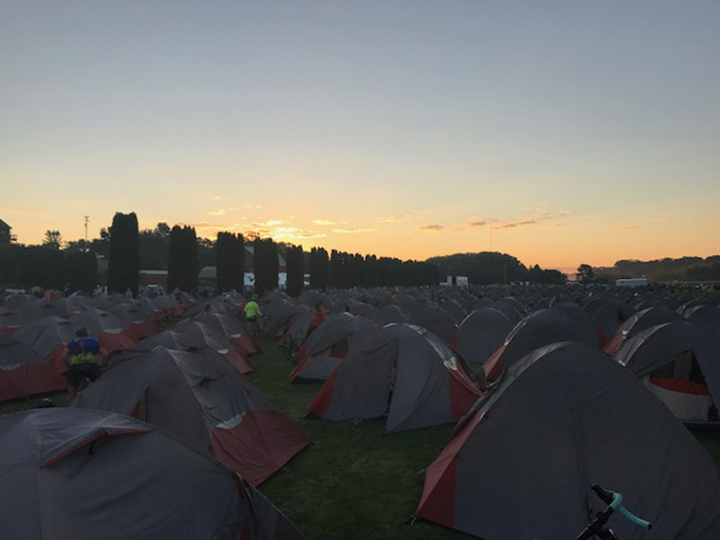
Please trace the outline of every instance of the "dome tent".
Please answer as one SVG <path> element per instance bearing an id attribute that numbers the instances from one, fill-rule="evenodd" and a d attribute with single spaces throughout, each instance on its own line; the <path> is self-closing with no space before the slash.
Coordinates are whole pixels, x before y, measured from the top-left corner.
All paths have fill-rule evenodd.
<path id="1" fill-rule="evenodd" d="M 720 537 L 720 480 L 713 460 L 686 429 L 630 373 L 590 346 L 565 342 L 551 345 L 529 354 L 506 371 L 493 389 L 485 393 L 458 425 L 447 446 L 428 469 L 416 516 L 477 536 L 495 540 L 551 540 L 575 537 L 604 505 L 590 490 L 594 482 L 623 494 L 629 508 L 653 523 L 652 538 L 659 540 L 713 540 Z M 644 531 L 622 519 L 615 519 L 611 526 L 625 540 L 645 539 Z"/>
<path id="2" fill-rule="evenodd" d="M 0 475 L 3 479 L 3 488 L 0 492 L 0 519 L 3 537 L 31 540 L 93 540 L 99 538 L 106 540 L 173 538 L 179 540 L 227 540 L 240 538 L 258 540 L 302 539 L 302 537 L 287 519 L 258 492 L 210 456 L 200 453 L 171 436 L 135 419 L 100 411 L 57 408 L 31 410 L 0 417 Z"/>

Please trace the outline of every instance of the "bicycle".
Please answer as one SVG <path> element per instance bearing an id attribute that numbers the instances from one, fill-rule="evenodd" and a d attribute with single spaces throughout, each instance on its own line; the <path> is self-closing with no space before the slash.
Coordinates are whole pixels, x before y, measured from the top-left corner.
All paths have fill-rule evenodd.
<path id="1" fill-rule="evenodd" d="M 628 520 L 636 525 L 648 530 L 652 527 L 651 523 L 636 516 L 622 506 L 623 496 L 619 493 L 606 490 L 594 483 L 591 488 L 602 501 L 609 505 L 604 511 L 597 513 L 595 518 L 575 540 L 590 540 L 595 537 L 601 540 L 619 540 L 619 537 L 610 529 L 605 527 L 605 525 L 613 513 L 617 511 Z"/>
<path id="2" fill-rule="evenodd" d="M 297 353 L 302 345 L 303 341 L 303 333 L 301 329 L 298 329 L 293 336 L 288 333 L 283 339 L 280 345 L 284 352 L 287 360 L 291 360 Z"/>

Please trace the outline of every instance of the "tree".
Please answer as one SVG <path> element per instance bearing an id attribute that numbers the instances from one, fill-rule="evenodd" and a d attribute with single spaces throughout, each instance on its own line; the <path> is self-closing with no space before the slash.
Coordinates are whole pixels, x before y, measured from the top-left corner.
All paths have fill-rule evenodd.
<path id="1" fill-rule="evenodd" d="M 275 290 L 278 286 L 278 281 L 279 265 L 277 245 L 270 237 L 263 239 L 256 239 L 254 243 L 254 263 L 255 285 L 255 291 L 258 295 L 262 294 L 266 291 Z"/>
<path id="2" fill-rule="evenodd" d="M 244 285 L 244 240 L 242 235 L 225 232 L 220 232 L 217 237 L 216 246 L 216 258 L 217 278 L 218 290 L 223 291 L 234 289 L 242 292 Z"/>
<path id="3" fill-rule="evenodd" d="M 66 254 L 66 274 L 70 290 L 77 291 L 92 292 L 97 283 L 97 276 L 98 272 L 97 261 L 95 254 L 90 252 L 72 252 Z"/>
<path id="4" fill-rule="evenodd" d="M 109 232 L 110 238 L 108 278 L 108 288 L 110 292 L 123 292 L 128 289 L 137 294 L 139 282 L 140 260 L 140 246 L 137 215 L 133 212 L 129 214 L 116 213 Z"/>
<path id="5" fill-rule="evenodd" d="M 62 238 L 61 233 L 57 230 L 46 230 L 44 238 L 43 245 L 49 247 L 56 249 L 60 249 L 62 242 Z"/>
<path id="6" fill-rule="evenodd" d="M 168 225 L 164 223 L 159 223 L 155 229 L 143 229 L 139 234 L 141 268 L 144 270 L 167 270 L 169 246 L 169 233 L 163 232 Z"/>
<path id="7" fill-rule="evenodd" d="M 323 248 L 312 248 L 310 255 L 310 284 L 313 289 L 323 290 L 327 288 L 328 284 L 329 268 L 329 260 L 327 251 Z"/>
<path id="8" fill-rule="evenodd" d="M 585 284 L 590 283 L 594 280 L 594 271 L 591 265 L 582 263 L 577 269 L 577 273 L 578 281 Z"/>
<path id="9" fill-rule="evenodd" d="M 172 229 L 169 236 L 168 273 L 168 289 L 172 290 L 177 289 L 191 293 L 197 289 L 198 271 L 198 244 L 195 229 L 189 226 L 180 227 L 176 225 Z"/>
<path id="10" fill-rule="evenodd" d="M 297 297 L 301 294 L 304 283 L 304 265 L 303 267 L 304 257 L 302 246 L 292 246 L 286 248 L 287 280 L 287 291 L 290 296 Z"/>

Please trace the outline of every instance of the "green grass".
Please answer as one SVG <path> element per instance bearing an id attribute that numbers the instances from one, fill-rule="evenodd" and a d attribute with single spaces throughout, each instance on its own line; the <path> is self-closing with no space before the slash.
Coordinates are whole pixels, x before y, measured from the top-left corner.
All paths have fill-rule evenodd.
<path id="1" fill-rule="evenodd" d="M 424 481 L 423 469 L 432 463 L 449 438 L 454 426 L 442 426 L 388 435 L 384 435 L 384 421 L 378 420 L 355 426 L 348 422 L 333 422 L 304 418 L 306 408 L 321 385 L 317 384 L 289 385 L 289 376 L 294 367 L 272 341 L 260 339 L 263 353 L 252 358 L 256 371 L 248 377 L 276 406 L 294 421 L 313 443 L 296 456 L 281 470 L 260 486 L 260 490 L 281 510 L 288 516 L 308 540 L 321 539 L 465 539 L 466 535 L 423 521 L 409 524 L 420 498 Z M 720 464 L 720 432 L 695 432 L 695 436 Z M 38 399 L 33 399 L 0 406 L 0 414 L 36 406 Z M 64 406 L 68 398 L 63 393 L 51 396 L 58 406 Z"/>
<path id="2" fill-rule="evenodd" d="M 450 436 L 454 426 L 443 426 L 388 435 L 384 435 L 384 421 L 374 421 L 355 426 L 348 422 L 333 422 L 304 418 L 306 408 L 320 387 L 319 383 L 289 385 L 289 375 L 294 367 L 271 342 L 262 341 L 263 354 L 252 359 L 257 371 L 250 376 L 253 383 L 267 395 L 275 405 L 291 418 L 313 443 L 290 461 L 288 465 L 260 486 L 260 490 L 285 513 L 308 539 L 369 539 L 386 538 L 409 539 L 460 539 L 468 536 L 428 523 L 419 521 L 411 525 L 410 520 L 420 498 L 424 481 L 423 471 L 436 457 Z"/>

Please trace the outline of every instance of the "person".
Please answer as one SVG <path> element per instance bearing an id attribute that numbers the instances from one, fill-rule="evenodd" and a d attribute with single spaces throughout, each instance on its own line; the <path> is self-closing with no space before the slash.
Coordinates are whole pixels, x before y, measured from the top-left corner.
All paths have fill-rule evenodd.
<path id="1" fill-rule="evenodd" d="M 250 326 L 253 334 L 257 334 L 258 329 L 258 319 L 263 316 L 263 315 L 254 295 L 249 302 L 247 302 L 244 309 L 247 322 Z"/>
<path id="2" fill-rule="evenodd" d="M 320 301 L 315 304 L 315 308 L 313 314 L 312 326 L 317 327 L 325 321 L 327 317 L 327 313 L 325 309 L 322 305 Z"/>
<path id="3" fill-rule="evenodd" d="M 100 358 L 103 365 L 107 362 L 107 353 L 94 338 L 89 337 L 86 327 L 81 327 L 76 330 L 75 339 L 67 344 L 64 349 L 62 357 L 68 369 L 65 374 L 68 384 L 68 391 L 71 399 L 77 395 L 79 385 L 84 379 L 88 379 L 92 382 L 98 379 L 101 374 L 101 367 L 98 363 L 98 357 Z"/>

